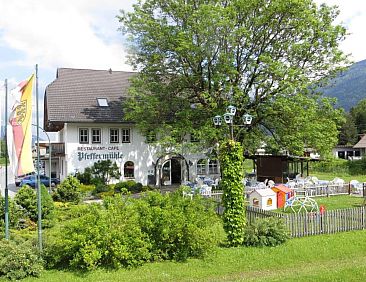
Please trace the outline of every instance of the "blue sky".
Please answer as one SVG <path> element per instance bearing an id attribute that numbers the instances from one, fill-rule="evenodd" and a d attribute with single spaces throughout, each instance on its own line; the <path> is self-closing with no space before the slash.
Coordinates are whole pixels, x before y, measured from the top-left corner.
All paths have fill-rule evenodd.
<path id="1" fill-rule="evenodd" d="M 42 0 L 0 0 L 0 83 L 1 119 L 3 125 L 4 90 L 3 85 L 4 79 L 8 79 L 10 89 L 34 72 L 35 64 L 38 64 L 39 72 L 39 94 L 42 99 L 45 87 L 55 79 L 56 71 L 58 67 L 124 70 L 132 70 L 125 62 L 124 38 L 118 30 L 119 24 L 116 18 L 120 9 L 131 10 L 135 0 L 66 0 L 62 1 Z M 346 53 L 352 53 L 352 60 L 357 61 L 366 59 L 365 44 L 366 0 L 316 0 L 317 4 L 324 2 L 330 5 L 338 5 L 341 10 L 338 21 L 347 27 L 350 34 L 341 46 Z M 40 107 L 43 108 L 43 100 L 41 99 Z"/>

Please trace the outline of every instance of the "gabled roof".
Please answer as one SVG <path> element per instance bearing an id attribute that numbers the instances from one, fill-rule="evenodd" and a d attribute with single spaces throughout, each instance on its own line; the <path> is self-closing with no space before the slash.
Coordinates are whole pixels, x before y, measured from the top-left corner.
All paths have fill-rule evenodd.
<path id="1" fill-rule="evenodd" d="M 276 196 L 276 194 L 273 190 L 269 188 L 264 188 L 266 189 L 259 189 L 255 190 L 250 194 L 257 193 L 261 196 L 263 197 L 270 196 Z"/>
<path id="2" fill-rule="evenodd" d="M 363 135 L 361 139 L 360 138 L 359 142 L 354 145 L 353 148 L 366 148 L 366 134 L 364 135 Z"/>
<path id="3" fill-rule="evenodd" d="M 44 127 L 47 131 L 57 131 L 62 128 L 64 123 L 81 122 L 105 122 L 112 123 L 117 122 L 121 123 L 123 118 L 122 104 L 128 95 L 129 80 L 137 73 L 120 71 L 62 68 L 57 69 L 57 75 L 55 80 L 47 86 L 45 93 L 44 112 L 45 112 Z M 97 98 L 106 98 L 108 102 L 108 107 L 102 107 L 98 106 Z"/>
<path id="4" fill-rule="evenodd" d="M 274 185 L 276 186 L 272 187 L 272 190 L 276 191 L 276 189 L 285 193 L 290 193 L 293 191 L 290 188 L 282 184 L 278 184 L 280 185 Z"/>

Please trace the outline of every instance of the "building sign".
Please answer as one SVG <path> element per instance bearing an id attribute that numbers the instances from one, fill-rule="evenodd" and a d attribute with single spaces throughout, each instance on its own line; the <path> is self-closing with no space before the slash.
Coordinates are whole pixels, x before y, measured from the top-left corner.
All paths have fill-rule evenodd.
<path id="1" fill-rule="evenodd" d="M 78 147 L 77 150 L 78 157 L 78 161 L 89 160 L 95 161 L 102 160 L 116 160 L 121 159 L 123 158 L 123 154 L 119 150 L 121 149 L 117 146 L 88 146 L 86 147 Z"/>

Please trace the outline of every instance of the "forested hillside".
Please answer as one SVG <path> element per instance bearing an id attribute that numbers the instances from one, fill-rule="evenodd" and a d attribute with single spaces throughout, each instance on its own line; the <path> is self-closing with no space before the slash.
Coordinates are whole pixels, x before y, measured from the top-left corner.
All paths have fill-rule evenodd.
<path id="1" fill-rule="evenodd" d="M 351 107 L 354 107 L 358 102 L 366 97 L 366 60 L 364 60 L 359 62 L 355 63 L 346 71 L 341 74 L 335 79 L 325 88 L 322 89 L 322 91 L 326 96 L 333 97 L 337 97 L 338 101 L 337 105 L 344 108 L 345 110 L 349 111 Z"/>

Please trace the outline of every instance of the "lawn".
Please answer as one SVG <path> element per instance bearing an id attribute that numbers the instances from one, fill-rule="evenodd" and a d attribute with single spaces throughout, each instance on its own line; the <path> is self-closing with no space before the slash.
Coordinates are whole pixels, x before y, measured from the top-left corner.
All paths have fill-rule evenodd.
<path id="1" fill-rule="evenodd" d="M 344 173 L 338 173 L 331 174 L 333 173 L 315 172 L 310 172 L 310 176 L 314 176 L 321 180 L 332 180 L 336 177 L 338 177 L 342 179 L 347 183 L 348 183 L 352 180 L 357 180 L 360 182 L 366 182 L 366 175 L 352 175 Z"/>
<path id="2" fill-rule="evenodd" d="M 313 199 L 317 202 L 318 206 L 318 207 L 323 206 L 324 206 L 326 210 L 344 209 L 347 208 L 359 207 L 363 205 L 364 201 L 365 200 L 361 197 L 357 197 L 349 195 L 332 195 L 334 196 L 326 197 L 315 197 L 311 199 Z M 282 213 L 284 212 L 282 208 L 274 211 Z M 287 209 L 285 213 L 292 213 L 291 209 Z"/>
<path id="3" fill-rule="evenodd" d="M 114 271 L 100 270 L 85 274 L 79 273 L 59 271 L 45 271 L 40 279 L 28 278 L 23 281 L 51 281 L 55 282 L 74 281 L 366 281 L 366 230 L 292 239 L 283 245 L 277 247 L 253 248 L 220 248 L 207 259 L 203 260 L 191 259 L 184 263 L 166 262 L 147 264 L 141 267 L 129 270 L 122 270 Z"/>
<path id="4" fill-rule="evenodd" d="M 335 195 L 337 196 L 323 197 L 315 197 L 314 199 L 317 203 L 319 207 L 322 205 L 327 209 L 325 210 L 331 210 L 349 208 L 357 207 L 362 206 L 364 200 L 362 197 L 358 197 L 347 195 Z"/>

